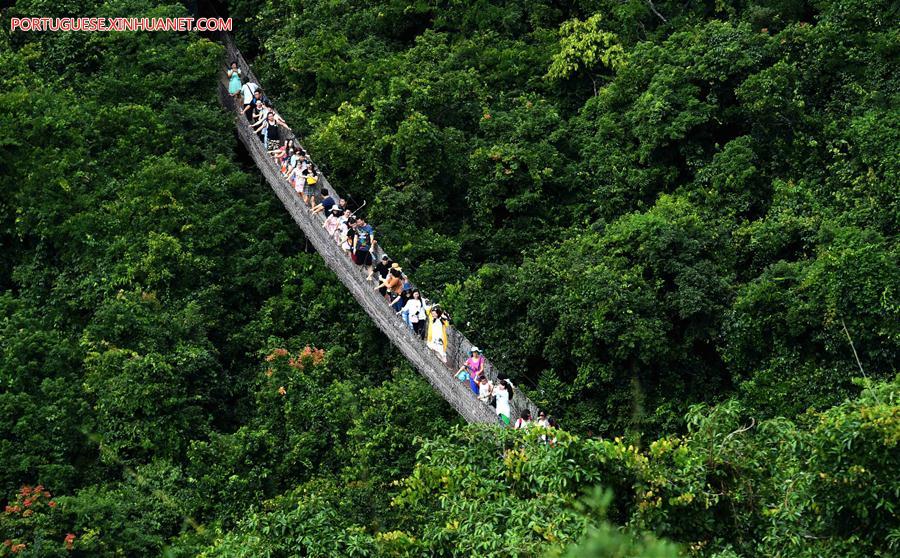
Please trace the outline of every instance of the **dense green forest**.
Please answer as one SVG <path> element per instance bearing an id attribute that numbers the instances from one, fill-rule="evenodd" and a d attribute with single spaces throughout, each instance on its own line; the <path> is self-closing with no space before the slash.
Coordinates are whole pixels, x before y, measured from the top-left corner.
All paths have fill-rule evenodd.
<path id="1" fill-rule="evenodd" d="M 531 399 L 560 419 L 561 430 L 465 426 L 370 322 L 314 252 L 246 157 L 216 96 L 225 50 L 207 37 L 174 33 L 9 33 L 11 16 L 185 16 L 209 3 L 155 4 L 146 0 L 23 0 L 2 12 L 0 135 L 0 500 L 0 556 L 330 557 L 334 556 L 653 557 L 884 557 L 900 555 L 900 119 L 900 5 L 886 0 L 753 0 L 698 2 L 627 0 L 396 1 L 235 0 L 216 7 L 234 18 L 236 39 L 271 97 L 328 176 L 375 225 L 380 241 Z"/>

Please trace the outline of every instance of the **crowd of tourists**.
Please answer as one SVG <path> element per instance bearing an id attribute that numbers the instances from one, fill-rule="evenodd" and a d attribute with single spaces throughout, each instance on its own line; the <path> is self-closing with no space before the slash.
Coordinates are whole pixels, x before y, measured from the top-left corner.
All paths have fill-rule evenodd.
<path id="1" fill-rule="evenodd" d="M 303 148 L 294 141 L 292 132 L 258 84 L 243 80 L 237 62 L 232 62 L 226 72 L 229 82 L 229 91 L 253 131 L 257 134 L 265 149 L 279 167 L 282 175 L 313 214 L 324 216 L 322 226 L 326 232 L 352 261 L 365 270 L 367 279 L 408 327 L 443 363 L 447 364 L 449 316 L 438 304 L 432 304 L 412 285 L 400 264 L 385 254 L 375 263 L 373 256 L 377 242 L 375 231 L 364 219 L 349 208 L 345 199 L 338 199 L 325 188 L 318 187 L 319 171 Z M 485 359 L 480 348 L 472 346 L 468 352 L 468 356 L 456 372 L 456 379 L 466 383 L 477 399 L 495 409 L 499 421 L 506 425 L 512 424 L 510 402 L 514 395 L 514 385 L 507 379 L 490 380 L 485 372 Z M 525 428 L 532 425 L 556 428 L 556 421 L 541 411 L 535 420 L 526 408 L 513 424 L 514 428 Z"/>

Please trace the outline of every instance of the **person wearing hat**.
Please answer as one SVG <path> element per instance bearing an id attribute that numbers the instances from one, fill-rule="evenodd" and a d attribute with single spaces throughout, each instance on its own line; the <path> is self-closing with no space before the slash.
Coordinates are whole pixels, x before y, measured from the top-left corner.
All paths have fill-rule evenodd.
<path id="1" fill-rule="evenodd" d="M 391 268 L 388 272 L 387 277 L 385 277 L 383 284 L 387 288 L 389 292 L 398 295 L 403 292 L 403 269 L 397 262 L 391 263 Z"/>
<path id="2" fill-rule="evenodd" d="M 384 288 L 391 296 L 391 301 L 402 293 L 403 289 L 403 276 L 402 269 L 397 262 L 392 263 L 387 275 L 382 282 L 378 284 L 374 289 L 377 290 Z"/>

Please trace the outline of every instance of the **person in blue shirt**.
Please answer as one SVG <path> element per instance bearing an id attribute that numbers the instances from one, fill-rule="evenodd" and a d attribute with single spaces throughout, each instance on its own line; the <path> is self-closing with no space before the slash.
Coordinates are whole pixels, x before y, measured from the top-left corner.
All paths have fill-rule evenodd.
<path id="1" fill-rule="evenodd" d="M 328 190 L 324 188 L 321 189 L 321 194 L 323 197 L 322 201 L 318 204 L 312 210 L 313 214 L 322 213 L 326 215 L 330 213 L 332 209 L 336 204 L 334 197 L 330 196 Z"/>

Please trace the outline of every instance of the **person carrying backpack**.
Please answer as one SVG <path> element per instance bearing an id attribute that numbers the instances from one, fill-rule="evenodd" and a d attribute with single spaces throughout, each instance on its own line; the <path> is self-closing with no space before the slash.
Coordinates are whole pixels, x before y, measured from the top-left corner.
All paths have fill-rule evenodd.
<path id="1" fill-rule="evenodd" d="M 255 92 L 259 89 L 259 85 L 253 82 L 246 82 L 241 87 L 240 91 L 242 99 L 242 105 L 243 107 L 242 112 L 251 124 L 254 122 L 253 114 L 253 110 L 256 106 L 256 100 L 254 97 Z"/>
<path id="2" fill-rule="evenodd" d="M 375 238 L 374 229 L 361 218 L 357 218 L 356 234 L 353 244 L 353 261 L 358 265 L 365 267 L 368 273 L 367 280 L 372 280 L 373 270 L 372 266 L 373 260 L 371 252 L 376 242 Z"/>

